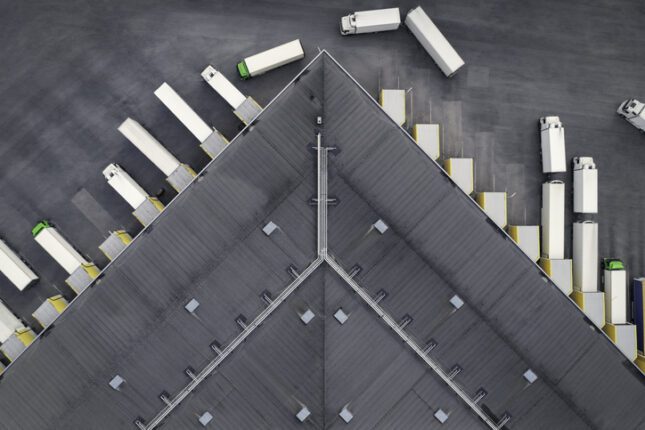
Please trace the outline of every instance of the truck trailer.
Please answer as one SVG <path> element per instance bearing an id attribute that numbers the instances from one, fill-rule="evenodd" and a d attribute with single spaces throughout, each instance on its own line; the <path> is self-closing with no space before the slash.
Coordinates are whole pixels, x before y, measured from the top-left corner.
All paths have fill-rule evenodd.
<path id="1" fill-rule="evenodd" d="M 544 257 L 551 259 L 564 259 L 564 232 L 565 202 L 564 198 L 565 194 L 565 187 L 563 181 L 556 181 L 543 182 L 542 189 L 541 227 L 542 235 L 542 253 Z"/>
<path id="2" fill-rule="evenodd" d="M 542 163 L 542 169 L 543 173 L 547 173 L 566 172 L 566 156 L 564 132 L 564 128 L 558 116 L 547 116 L 539 119 L 539 124 L 541 141 Z"/>
<path id="3" fill-rule="evenodd" d="M 181 163 L 155 138 L 140 124 L 131 118 L 127 118 L 117 129 L 155 165 L 162 171 L 167 178 L 168 183 L 178 192 L 182 191 L 192 180 L 196 173 L 188 166 Z"/>
<path id="4" fill-rule="evenodd" d="M 620 116 L 624 118 L 638 129 L 641 133 L 645 133 L 645 103 L 640 102 L 637 100 L 632 98 L 624 101 L 618 108 L 617 112 Z"/>
<path id="5" fill-rule="evenodd" d="M 404 125 L 406 121 L 406 97 L 405 90 L 395 89 L 382 89 L 380 92 L 379 103 L 383 109 L 388 115 L 391 118 L 400 126 Z"/>
<path id="6" fill-rule="evenodd" d="M 246 97 L 220 72 L 216 70 L 213 66 L 209 65 L 202 71 L 201 76 L 232 108 L 236 116 L 247 125 L 260 113 L 262 109 L 258 103 L 252 97 Z"/>
<path id="7" fill-rule="evenodd" d="M 358 11 L 346 16 L 342 17 L 340 23 L 340 31 L 341 35 L 345 35 L 371 33 L 395 30 L 399 28 L 401 22 L 399 8 L 389 8 L 385 9 Z"/>
<path id="8" fill-rule="evenodd" d="M 627 323 L 627 305 L 628 301 L 626 271 L 621 260 L 615 259 L 603 259 L 603 280 L 605 296 L 605 302 L 606 322 L 614 325 Z"/>
<path id="9" fill-rule="evenodd" d="M 24 327 L 23 323 L 21 321 L 6 305 L 1 299 L 0 302 L 0 343 L 3 343 L 17 330 Z"/>
<path id="10" fill-rule="evenodd" d="M 594 214 L 598 212 L 598 173 L 592 157 L 573 157 L 573 211 L 577 213 L 592 213 Z"/>
<path id="11" fill-rule="evenodd" d="M 414 124 L 412 131 L 412 136 L 419 146 L 428 156 L 434 160 L 440 159 L 440 124 Z"/>
<path id="12" fill-rule="evenodd" d="M 163 209 L 164 205 L 155 197 L 150 197 L 146 191 L 122 168 L 117 164 L 111 163 L 102 172 L 108 183 L 134 210 L 133 215 L 145 226 L 151 223 Z"/>
<path id="13" fill-rule="evenodd" d="M 38 276 L 31 269 L 4 241 L 0 240 L 0 270 L 18 290 L 22 291 L 34 282 L 38 280 Z"/>
<path id="14" fill-rule="evenodd" d="M 421 7 L 419 6 L 408 12 L 404 23 L 447 77 L 451 77 L 465 64 L 463 60 Z"/>
<path id="15" fill-rule="evenodd" d="M 245 58 L 236 65 L 241 78 L 246 79 L 257 76 L 279 67 L 304 58 L 305 54 L 299 38 L 292 41 L 254 55 Z"/>
<path id="16" fill-rule="evenodd" d="M 594 292 L 598 291 L 598 268 L 599 264 L 598 251 L 598 223 L 591 221 L 573 222 L 573 248 L 572 252 L 573 262 L 573 272 L 574 290 L 584 292 Z"/>

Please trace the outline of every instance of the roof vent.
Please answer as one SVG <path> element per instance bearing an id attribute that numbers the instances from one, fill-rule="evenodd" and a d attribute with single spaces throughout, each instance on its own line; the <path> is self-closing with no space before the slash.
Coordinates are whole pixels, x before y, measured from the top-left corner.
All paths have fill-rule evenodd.
<path id="1" fill-rule="evenodd" d="M 246 322 L 246 318 L 242 315 L 240 314 L 235 320 L 235 321 L 243 330 L 246 329 L 247 325 Z"/>
<path id="2" fill-rule="evenodd" d="M 353 419 L 353 415 L 351 411 L 348 409 L 347 405 L 343 407 L 344 408 L 340 411 L 339 416 L 347 423 L 348 423 Z"/>
<path id="3" fill-rule="evenodd" d="M 199 302 L 195 299 L 193 298 L 185 305 L 185 309 L 190 313 L 194 313 L 195 311 L 199 306 Z"/>
<path id="4" fill-rule="evenodd" d="M 374 301 L 378 304 L 384 299 L 387 297 L 387 292 L 384 290 L 382 289 L 378 291 L 374 299 Z"/>
<path id="5" fill-rule="evenodd" d="M 300 319 L 302 320 L 305 325 L 310 324 L 308 323 L 312 321 L 315 316 L 315 314 L 309 309 L 308 308 L 305 312 L 300 315 Z"/>
<path id="6" fill-rule="evenodd" d="M 348 315 L 344 312 L 342 308 L 339 308 L 334 315 L 335 319 L 341 324 L 344 324 L 348 319 Z"/>
<path id="7" fill-rule="evenodd" d="M 267 305 L 271 305 L 271 304 L 273 301 L 273 299 L 270 292 L 268 290 L 264 290 L 260 296 L 261 298 Z"/>
<path id="8" fill-rule="evenodd" d="M 424 349 L 423 351 L 426 355 L 430 352 L 438 345 L 437 341 L 431 338 L 426 344 Z"/>
<path id="9" fill-rule="evenodd" d="M 457 310 L 461 308 L 464 304 L 463 300 L 457 295 L 454 295 L 450 300 L 451 305 Z"/>
<path id="10" fill-rule="evenodd" d="M 507 412 L 504 412 L 504 413 L 497 424 L 497 428 L 501 428 L 511 419 L 511 415 Z"/>
<path id="11" fill-rule="evenodd" d="M 305 406 L 304 405 L 296 415 L 296 417 L 300 422 L 304 422 L 311 414 L 307 407 Z"/>
<path id="12" fill-rule="evenodd" d="M 207 411 L 206 410 L 199 418 L 199 423 L 204 427 L 205 427 L 211 422 L 213 418 L 212 414 Z"/>
<path id="13" fill-rule="evenodd" d="M 218 355 L 222 353 L 221 346 L 221 344 L 216 340 L 214 340 L 210 345 L 210 347 L 214 352 L 218 354 Z"/>
<path id="14" fill-rule="evenodd" d="M 462 370 L 461 366 L 460 366 L 457 364 L 455 364 L 450 370 L 447 376 L 448 376 L 449 379 L 454 379 Z"/>
<path id="15" fill-rule="evenodd" d="M 413 320 L 413 319 L 410 315 L 406 314 L 404 316 L 399 324 L 400 327 L 403 331 Z"/>
<path id="16" fill-rule="evenodd" d="M 278 227 L 274 222 L 270 221 L 263 227 L 262 231 L 268 236 L 270 236 Z"/>
<path id="17" fill-rule="evenodd" d="M 115 390 L 120 391 L 120 387 L 122 386 L 125 381 L 121 376 L 117 374 L 112 379 L 109 383 L 110 387 Z"/>
<path id="18" fill-rule="evenodd" d="M 384 234 L 388 229 L 389 228 L 387 224 L 381 219 L 378 219 L 373 225 L 373 226 L 380 234 Z"/>
<path id="19" fill-rule="evenodd" d="M 486 390 L 480 387 L 477 392 L 476 392 L 474 397 L 473 400 L 474 403 L 478 403 L 480 401 L 488 394 Z"/>
<path id="20" fill-rule="evenodd" d="M 445 423 L 448 419 L 448 414 L 441 409 L 439 409 L 435 412 L 434 416 L 441 424 Z"/>
<path id="21" fill-rule="evenodd" d="M 534 383 L 538 378 L 536 374 L 529 368 L 524 372 L 523 376 L 528 382 L 530 384 Z"/>

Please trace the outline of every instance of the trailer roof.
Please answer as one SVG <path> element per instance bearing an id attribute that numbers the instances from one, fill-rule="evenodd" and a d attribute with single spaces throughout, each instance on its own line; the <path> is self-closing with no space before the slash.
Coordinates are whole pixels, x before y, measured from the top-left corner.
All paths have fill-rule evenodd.
<path id="1" fill-rule="evenodd" d="M 211 345 L 224 349 L 288 287 L 316 258 L 316 209 L 310 202 L 316 194 L 315 117 L 323 116 L 323 140 L 337 149 L 329 155 L 329 194 L 336 203 L 329 208 L 329 253 L 371 297 L 381 297 L 380 306 L 395 321 L 407 321 L 405 332 L 416 345 L 435 345 L 427 354 L 471 397 L 482 388 L 487 394 L 478 404 L 494 421 L 509 413 L 508 428 L 636 428 L 645 422 L 643 376 L 496 226 L 326 52 L 322 53 L 228 146 L 104 272 L 5 373 L 0 383 L 0 428 L 135 428 L 135 418 L 147 423 L 165 407 L 162 392 L 171 399 L 217 356 Z M 451 386 L 438 377 L 329 265 L 322 263 L 182 402 L 163 421 L 168 428 L 203 428 L 197 418 L 209 411 L 217 428 L 303 428 L 295 416 L 304 405 L 312 413 L 304 426 L 331 429 L 345 424 L 337 414 L 346 406 L 356 428 L 418 428 L 439 423 L 435 415 L 440 409 L 448 414 L 445 428 L 487 428 Z M 370 227 L 381 218 L 389 227 L 382 235 Z M 117 391 L 108 384 L 117 375 L 124 380 Z M 262 230 L 270 221 L 279 227 L 268 236 Z M 300 318 L 308 309 L 315 315 L 307 325 Z M 341 308 L 347 319 L 342 325 L 333 315 Z"/>

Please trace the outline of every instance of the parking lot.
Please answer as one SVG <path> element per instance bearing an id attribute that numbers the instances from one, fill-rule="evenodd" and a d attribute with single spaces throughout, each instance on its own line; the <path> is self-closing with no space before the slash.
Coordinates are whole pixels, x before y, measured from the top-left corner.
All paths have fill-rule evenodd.
<path id="1" fill-rule="evenodd" d="M 545 179 L 540 170 L 538 117 L 559 114 L 566 130 L 567 157 L 592 155 L 599 169 L 599 255 L 624 259 L 629 277 L 645 275 L 644 239 L 645 235 L 645 137 L 614 113 L 619 103 L 630 97 L 645 98 L 642 24 L 645 18 L 645 4 L 636 0 L 585 2 L 491 0 L 487 2 L 440 0 L 420 3 L 467 63 L 455 77 L 447 80 L 405 27 L 395 32 L 343 37 L 338 32 L 339 17 L 355 10 L 399 6 L 403 14 L 419 2 L 264 1 L 236 2 L 135 1 L 115 3 L 52 0 L 46 4 L 17 3 L 0 15 L 1 55 L 4 65 L 0 74 L 0 235 L 40 274 L 40 281 L 22 293 L 0 278 L 0 297 L 33 327 L 39 327 L 30 315 L 47 297 L 60 293 L 71 299 L 74 293 L 63 283 L 67 275 L 33 240 L 30 229 L 41 219 L 50 219 L 77 248 L 103 268 L 108 263 L 97 247 L 113 229 L 124 228 L 134 236 L 142 227 L 131 214 L 130 207 L 107 184 L 100 171 L 112 161 L 121 165 L 151 194 L 158 194 L 165 204 L 176 195 L 162 175 L 116 128 L 128 116 L 140 122 L 182 161 L 199 171 L 210 161 L 193 137 L 152 94 L 165 80 L 207 121 L 231 140 L 243 126 L 224 101 L 199 76 L 209 63 L 229 77 L 241 91 L 265 106 L 320 49 L 327 49 L 375 98 L 380 88 L 408 88 L 407 111 L 409 129 L 416 121 L 442 124 L 442 157 L 463 156 L 475 158 L 475 191 L 508 191 L 509 224 L 540 224 L 540 185 Z M 300 37 L 307 55 L 305 59 L 249 81 L 236 80 L 235 64 L 245 56 Z M 567 172 L 567 254 L 570 258 L 571 214 L 571 174 Z"/>

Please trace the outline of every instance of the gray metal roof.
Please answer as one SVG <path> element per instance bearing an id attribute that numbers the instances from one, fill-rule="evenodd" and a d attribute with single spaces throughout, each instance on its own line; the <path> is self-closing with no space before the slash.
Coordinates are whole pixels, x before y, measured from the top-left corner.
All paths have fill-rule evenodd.
<path id="1" fill-rule="evenodd" d="M 198 373 L 218 356 L 210 346 L 215 341 L 225 349 L 244 329 L 235 321 L 241 314 L 249 324 L 267 308 L 263 292 L 274 298 L 294 282 L 289 266 L 301 273 L 316 257 L 316 207 L 310 203 L 316 192 L 315 117 L 324 115 L 324 144 L 338 148 L 329 155 L 329 193 L 338 203 L 329 208 L 329 253 L 348 272 L 357 263 L 362 270 L 353 279 L 374 298 L 381 289 L 388 293 L 379 306 L 396 321 L 412 316 L 404 332 L 419 346 L 434 340 L 437 345 L 428 355 L 447 373 L 456 364 L 462 369 L 453 380 L 471 398 L 482 387 L 489 394 L 477 404 L 494 420 L 509 412 L 508 428 L 638 428 L 645 424 L 643 377 L 546 277 L 412 141 L 325 52 L 297 77 L 105 271 L 98 282 L 78 297 L 55 323 L 6 371 L 0 382 L 0 428 L 134 428 L 135 418 L 147 422 L 167 406 L 159 396 L 165 391 L 171 399 L 192 381 L 185 369 Z M 472 410 L 327 264 L 320 266 L 274 312 L 164 419 L 165 428 L 202 428 L 197 418 L 206 411 L 213 415 L 212 428 L 487 428 Z M 369 227 L 380 218 L 391 228 L 382 235 Z M 337 415 L 346 404 L 354 417 L 348 425 Z M 108 385 L 117 373 L 126 380 L 118 392 Z M 332 315 L 341 307 L 350 316 L 342 326 Z M 303 424 L 294 417 L 304 405 L 312 414 Z M 307 326 L 298 316 L 308 308 L 316 314 Z M 443 426 L 433 417 L 438 408 L 450 414 Z M 270 220 L 280 228 L 267 237 L 261 229 Z M 530 386 L 522 375 L 529 367 L 539 378 Z M 448 302 L 456 293 L 466 304 L 457 310 Z M 192 315 L 183 308 L 194 297 L 200 304 Z"/>

